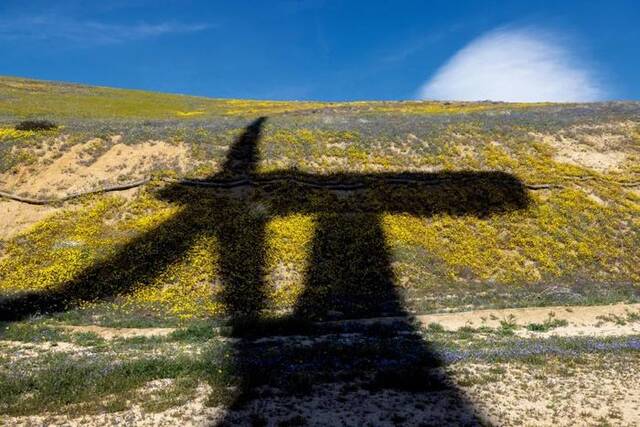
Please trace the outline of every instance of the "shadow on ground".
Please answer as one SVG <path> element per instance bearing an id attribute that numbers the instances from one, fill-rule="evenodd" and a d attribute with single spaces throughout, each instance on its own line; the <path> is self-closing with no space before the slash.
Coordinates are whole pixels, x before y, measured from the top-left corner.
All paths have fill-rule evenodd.
<path id="1" fill-rule="evenodd" d="M 390 174 L 334 174 L 319 176 L 288 170 L 260 174 L 255 170 L 259 159 L 258 143 L 265 117 L 251 123 L 230 149 L 222 172 L 193 185 L 214 188 L 189 188 L 172 184 L 159 191 L 159 196 L 182 206 L 180 213 L 121 249 L 113 258 L 92 267 L 56 290 L 9 297 L 0 302 L 0 321 L 18 321 L 39 313 L 63 312 L 85 301 L 108 299 L 128 292 L 141 283 L 146 283 L 170 264 L 179 261 L 203 230 L 213 230 L 219 244 L 218 270 L 223 287 L 223 302 L 232 321 L 235 335 L 248 337 L 234 344 L 234 371 L 237 377 L 228 390 L 233 402 L 225 423 L 247 422 L 248 413 L 280 419 L 297 413 L 308 421 L 330 424 L 346 422 L 361 424 L 350 417 L 357 413 L 363 423 L 408 422 L 475 424 L 478 420 L 475 409 L 439 368 L 442 363 L 416 331 L 406 325 L 389 330 L 383 328 L 362 330 L 324 329 L 313 322 L 335 316 L 342 318 L 374 317 L 406 314 L 397 291 L 380 219 L 384 213 L 404 213 L 415 216 L 448 215 L 485 217 L 527 207 L 528 198 L 523 184 L 514 176 L 499 172 L 457 172 Z M 286 216 L 293 213 L 314 213 L 316 227 L 304 290 L 291 315 L 278 321 L 261 319 L 267 305 L 265 290 L 265 229 L 270 216 Z M 268 207 L 269 216 L 249 208 L 258 204 Z M 345 409 L 344 418 L 338 418 L 337 408 Z M 394 401 L 403 392 L 404 403 Z M 295 336 L 303 333 L 309 340 Z M 406 406 L 408 396 L 412 407 Z"/>

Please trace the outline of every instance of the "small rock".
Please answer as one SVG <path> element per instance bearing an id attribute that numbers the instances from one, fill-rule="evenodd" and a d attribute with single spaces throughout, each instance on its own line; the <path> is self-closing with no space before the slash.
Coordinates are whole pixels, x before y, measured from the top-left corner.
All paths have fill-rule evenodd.
<path id="1" fill-rule="evenodd" d="M 84 243 L 78 241 L 72 240 L 62 240 L 64 241 L 59 241 L 54 244 L 53 247 L 55 249 L 59 249 L 75 247 L 82 246 L 83 244 Z"/>

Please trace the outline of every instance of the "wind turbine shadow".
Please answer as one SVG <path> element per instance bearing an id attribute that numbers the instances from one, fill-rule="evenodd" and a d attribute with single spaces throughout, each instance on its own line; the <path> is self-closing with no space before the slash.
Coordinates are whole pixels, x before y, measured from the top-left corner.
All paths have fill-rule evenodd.
<path id="1" fill-rule="evenodd" d="M 218 271 L 223 288 L 221 299 L 235 327 L 234 334 L 246 337 L 234 345 L 236 384 L 232 409 L 222 423 L 238 424 L 251 406 L 262 400 L 299 402 L 309 420 L 332 425 L 332 405 L 341 405 L 354 413 L 373 405 L 390 417 L 403 407 L 385 407 L 385 389 L 407 394 L 416 400 L 413 417 L 430 422 L 478 423 L 477 411 L 440 368 L 443 362 L 415 328 L 406 323 L 394 331 L 337 327 L 320 324 L 334 313 L 345 319 L 407 315 L 398 291 L 381 222 L 383 214 L 396 213 L 424 217 L 442 215 L 487 217 L 527 207 L 529 201 L 524 185 L 514 176 L 499 172 L 479 172 L 348 174 L 313 175 L 291 170 L 258 173 L 259 141 L 265 117 L 252 122 L 230 148 L 221 172 L 192 185 L 214 188 L 207 190 L 170 185 L 157 192 L 159 197 L 182 206 L 178 214 L 122 248 L 114 257 L 91 267 L 55 290 L 25 294 L 0 299 L 0 321 L 17 321 L 39 313 L 53 313 L 67 310 L 83 302 L 107 299 L 130 292 L 142 283 L 148 283 L 167 266 L 182 259 L 197 237 L 213 230 L 219 246 Z M 262 318 L 268 307 L 265 285 L 266 265 L 266 229 L 269 218 L 296 213 L 312 214 L 315 219 L 315 230 L 304 288 L 291 314 L 275 323 Z M 327 387 L 338 384 L 356 384 L 368 391 L 364 394 L 346 392 L 349 398 L 327 395 Z M 265 335 L 290 335 L 301 332 L 315 336 L 311 345 L 300 338 L 264 339 Z M 322 394 L 326 397 L 324 404 L 308 405 L 303 398 Z M 258 214 L 251 208 L 259 202 L 268 207 L 268 215 Z M 276 407 L 274 417 L 283 415 Z"/>

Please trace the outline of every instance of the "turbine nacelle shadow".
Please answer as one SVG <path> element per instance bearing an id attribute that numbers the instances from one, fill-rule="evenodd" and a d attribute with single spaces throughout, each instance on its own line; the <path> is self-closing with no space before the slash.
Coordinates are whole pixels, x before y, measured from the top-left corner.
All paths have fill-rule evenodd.
<path id="1" fill-rule="evenodd" d="M 348 212 L 406 214 L 426 217 L 434 215 L 473 216 L 483 217 L 526 208 L 530 202 L 527 191 L 520 180 L 508 173 L 491 171 L 485 172 L 466 171 L 431 173 L 404 173 L 356 174 L 338 173 L 322 175 L 285 171 L 275 171 L 265 174 L 244 175 L 241 179 L 224 178 L 224 174 L 213 175 L 204 180 L 191 182 L 195 186 L 208 187 L 221 197 L 229 190 L 253 188 L 274 196 L 268 198 L 284 202 L 271 205 L 273 215 L 285 215 L 297 213 L 344 213 Z M 158 194 L 161 199 L 186 205 L 191 202 L 191 194 L 185 194 L 184 186 L 176 185 L 161 190 Z M 333 202 L 319 201 L 318 195 Z M 241 199 L 243 194 L 235 193 L 233 197 Z"/>

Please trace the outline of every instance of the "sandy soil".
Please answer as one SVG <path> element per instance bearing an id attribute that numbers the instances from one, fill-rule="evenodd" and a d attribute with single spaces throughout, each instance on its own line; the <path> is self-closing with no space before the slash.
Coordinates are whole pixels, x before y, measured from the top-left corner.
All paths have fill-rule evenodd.
<path id="1" fill-rule="evenodd" d="M 476 417 L 491 425 L 561 425 L 601 425 L 605 420 L 610 425 L 636 425 L 640 420 L 640 360 L 635 353 L 585 354 L 585 362 L 575 364 L 551 356 L 544 364 L 529 364 L 522 362 L 486 362 L 464 361 L 433 371 L 451 379 L 462 393 L 462 400 L 449 390 L 422 392 L 407 392 L 388 390 L 373 392 L 348 384 L 330 384 L 314 387 L 312 394 L 303 397 L 273 395 L 252 401 L 245 407 L 230 412 L 222 407 L 210 407 L 205 404 L 211 388 L 203 383 L 186 403 L 158 412 L 150 412 L 137 404 L 122 412 L 95 414 L 71 418 L 64 415 L 45 415 L 22 417 L 0 417 L 0 425 L 34 426 L 39 425 L 95 426 L 114 425 L 158 426 L 165 425 L 203 426 L 222 425 L 249 425 L 257 417 L 275 426 L 302 417 L 309 421 L 308 425 L 374 425 L 379 426 L 464 424 Z M 426 326 L 435 322 L 452 331 L 467 326 L 499 327 L 501 320 L 509 319 L 522 327 L 532 322 L 543 323 L 554 312 L 553 318 L 566 320 L 569 324 L 546 332 L 530 332 L 520 328 L 517 333 L 539 337 L 554 335 L 570 336 L 581 335 L 627 335 L 640 333 L 636 321 L 616 322 L 640 311 L 640 304 L 617 304 L 604 306 L 581 306 L 486 310 L 418 316 L 414 320 Z M 112 328 L 93 326 L 61 326 L 66 330 L 76 332 L 92 332 L 106 339 L 166 335 L 175 329 L 169 328 Z M 81 348 L 69 343 L 27 343 L 0 340 L 0 347 L 13 357 L 31 357 L 48 351 L 81 352 Z M 139 391 L 146 401 L 154 399 L 154 394 L 172 386 L 172 379 L 153 381 Z M 399 318 L 377 318 L 341 322 L 373 323 L 395 321 Z"/>
<path id="2" fill-rule="evenodd" d="M 556 369 L 515 364 L 456 364 L 449 375 L 465 394 L 470 407 L 465 411 L 456 411 L 450 392 L 413 393 L 390 391 L 371 393 L 361 390 L 350 393 L 339 392 L 336 386 L 319 387 L 310 399 L 267 399 L 256 402 L 244 412 L 231 419 L 235 421 L 246 420 L 251 411 L 268 414 L 274 425 L 298 413 L 305 418 L 314 420 L 310 425 L 370 425 L 383 426 L 406 425 L 459 425 L 465 422 L 465 414 L 473 413 L 489 425 L 534 425 L 538 426 L 577 425 L 601 425 L 604 418 L 611 425 L 637 425 L 640 419 L 640 360 L 631 360 L 621 364 L 614 363 L 594 369 L 587 364 L 579 368 L 562 369 L 561 365 Z M 478 383 L 471 385 L 463 384 L 471 377 Z"/>
<path id="3" fill-rule="evenodd" d="M 26 195 L 40 197 L 59 197 L 83 191 L 95 189 L 104 185 L 137 180 L 147 175 L 154 169 L 170 169 L 180 171 L 184 170 L 187 164 L 188 150 L 184 144 L 173 145 L 162 141 L 148 141 L 134 145 L 119 144 L 121 137 L 113 136 L 110 148 L 96 158 L 91 151 L 101 140 L 91 140 L 83 144 L 77 144 L 63 151 L 55 142 L 45 149 L 37 165 L 24 166 L 0 176 L 0 184 L 5 191 L 11 191 Z"/>
<path id="4" fill-rule="evenodd" d="M 31 205 L 15 201 L 0 199 L 0 240 L 7 239 L 11 237 L 53 213 L 62 210 L 62 208 L 50 206 L 39 206 Z"/>
<path id="5" fill-rule="evenodd" d="M 505 372 L 492 378 L 490 382 L 464 388 L 476 408 L 482 412 L 494 425 L 603 425 L 603 419 L 610 425 L 636 425 L 640 420 L 640 361 L 636 357 L 623 364 L 618 364 L 614 356 L 612 361 L 606 361 L 602 359 L 594 364 L 603 363 L 609 365 L 595 368 L 589 363 L 576 368 L 568 368 L 560 363 L 552 369 L 510 364 L 488 366 L 480 364 L 471 367 L 462 365 L 457 368 L 464 369 L 474 368 L 476 372 L 486 372 L 492 369 L 501 368 Z"/>
<path id="6" fill-rule="evenodd" d="M 521 327 L 525 327 L 531 323 L 543 323 L 549 319 L 566 320 L 568 325 L 555 328 L 547 332 L 531 332 L 524 330 L 517 330 L 520 335 L 542 337 L 551 335 L 566 336 L 592 335 L 599 336 L 615 336 L 631 335 L 640 333 L 640 324 L 636 322 L 627 322 L 623 324 L 619 324 L 614 321 L 615 315 L 622 320 L 626 319 L 629 314 L 640 314 L 640 304 L 617 304 L 600 306 L 561 306 L 526 308 L 500 309 L 491 309 L 462 312 L 422 315 L 416 316 L 412 319 L 425 327 L 435 322 L 448 330 L 454 331 L 466 326 L 475 327 L 487 326 L 493 328 L 500 327 L 502 321 L 508 320 Z M 382 318 L 338 321 L 330 323 L 345 324 L 356 322 L 361 324 L 376 323 L 388 323 L 405 320 L 405 318 L 388 317 Z"/>
<path id="7" fill-rule="evenodd" d="M 33 343 L 18 341 L 1 340 L 0 343 L 0 354 L 12 360 L 37 357 L 46 353 L 72 353 L 75 355 L 81 355 L 89 352 L 87 348 L 70 343 L 61 341 L 53 342 L 43 342 Z"/>
<path id="8" fill-rule="evenodd" d="M 94 325 L 78 326 L 63 325 L 62 328 L 70 332 L 77 333 L 93 333 L 104 339 L 109 340 L 116 338 L 121 338 L 125 339 L 129 338 L 140 337 L 166 336 L 175 331 L 175 328 L 115 328 L 96 326 Z"/>
<path id="9" fill-rule="evenodd" d="M 512 321 L 521 328 L 516 330 L 517 334 L 524 337 L 573 336 L 623 336 L 640 334 L 640 322 L 624 320 L 630 315 L 640 314 L 640 304 L 617 304 L 600 306 L 562 306 L 503 309 L 491 309 L 451 313 L 421 315 L 410 318 L 404 317 L 391 317 L 348 320 L 325 322 L 327 324 L 357 324 L 364 325 L 378 323 L 391 323 L 399 321 L 415 321 L 425 327 L 436 322 L 446 330 L 455 331 L 464 327 L 483 327 L 498 328 L 504 320 Z M 105 339 L 162 336 L 166 336 L 176 330 L 175 328 L 115 328 L 92 325 L 61 325 L 60 327 L 70 332 L 78 333 L 91 332 Z M 567 326 L 556 327 L 546 332 L 532 332 L 525 329 L 528 324 L 535 323 L 541 324 L 550 319 L 567 320 Z M 616 318 L 625 322 L 616 322 Z"/>
<path id="10" fill-rule="evenodd" d="M 554 148 L 556 152 L 554 156 L 554 160 L 562 163 L 566 163 L 589 168 L 602 172 L 618 171 L 627 158 L 627 153 L 615 150 L 612 146 L 618 146 L 623 137 L 619 135 L 609 134 L 604 134 L 599 136 L 589 135 L 585 135 L 579 140 L 567 136 L 559 135 L 547 135 L 532 133 L 533 136 Z"/>
<path id="11" fill-rule="evenodd" d="M 87 151 L 94 140 L 73 146 L 66 151 L 61 151 L 60 144 L 64 142 L 53 143 L 44 151 L 37 166 L 26 166 L 0 175 L 0 188 L 6 191 L 37 198 L 57 198 L 72 194 L 122 182 L 130 182 L 145 177 L 154 169 L 165 168 L 180 171 L 186 169 L 188 150 L 183 144 L 172 145 L 162 141 L 149 141 L 132 146 L 117 143 L 120 137 L 114 137 L 115 145 L 94 160 Z M 0 239 L 8 239 L 48 216 L 59 211 L 71 209 L 73 205 L 67 204 L 63 206 L 38 206 L 0 198 Z M 135 188 L 118 192 L 119 196 L 131 199 L 139 190 Z M 55 153 L 61 154 L 58 158 Z"/>
<path id="12" fill-rule="evenodd" d="M 31 226 L 44 219 L 50 216 L 63 211 L 69 211 L 81 208 L 81 204 L 66 203 L 62 205 L 35 205 L 4 199 L 0 199 L 0 240 L 7 240 L 20 233 L 28 230 Z M 118 191 L 117 195 L 128 200 L 134 199 L 140 190 L 139 188 L 132 188 L 126 190 Z"/>
<path id="13" fill-rule="evenodd" d="M 450 391 L 435 391 L 428 393 L 414 393 L 386 390 L 373 393 L 362 389 L 344 389 L 342 384 L 315 386 L 312 394 L 303 398 L 277 396 L 253 401 L 241 410 L 229 413 L 220 407 L 206 407 L 205 402 L 210 389 L 202 384 L 188 403 L 161 412 L 153 413 L 146 412 L 137 405 L 126 411 L 107 414 L 99 414 L 70 419 L 64 416 L 0 417 L 0 423 L 21 426 L 51 425 L 86 426 L 121 425 L 153 426 L 168 425 L 201 426 L 224 425 L 251 425 L 252 418 L 264 417 L 270 426 L 301 417 L 308 421 L 307 425 L 386 426 L 409 425 L 461 425 L 473 415 L 492 425 L 514 426 L 527 425 L 545 426 L 598 425 L 636 425 L 640 420 L 640 359 L 629 357 L 591 356 L 594 360 L 576 367 L 567 367 L 552 360 L 547 367 L 513 363 L 488 364 L 480 363 L 464 363 L 455 365 L 446 373 L 462 391 L 464 401 L 455 400 Z M 158 380 L 147 386 L 141 393 L 170 386 L 170 381 Z"/>

